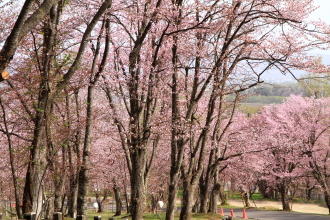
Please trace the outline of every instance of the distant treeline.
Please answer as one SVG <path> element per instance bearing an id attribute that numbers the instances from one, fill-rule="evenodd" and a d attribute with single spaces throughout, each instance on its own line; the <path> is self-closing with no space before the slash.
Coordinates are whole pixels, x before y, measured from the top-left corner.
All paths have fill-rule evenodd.
<path id="1" fill-rule="evenodd" d="M 300 84 L 298 83 L 284 83 L 282 84 L 262 84 L 256 87 L 249 89 L 246 93 L 246 97 L 243 101 L 243 103 L 252 104 L 262 104 L 260 105 L 275 104 L 282 103 L 285 99 L 285 98 L 291 96 L 289 95 L 310 96 L 310 94 L 306 88 Z"/>
<path id="2" fill-rule="evenodd" d="M 243 103 L 252 103 L 269 104 L 275 104 L 282 103 L 286 97 L 284 96 L 271 96 L 259 95 L 255 95 L 253 96 L 248 96 L 245 100 L 244 98 Z"/>
<path id="3" fill-rule="evenodd" d="M 247 92 L 248 95 L 257 96 L 271 96 L 278 97 L 274 99 L 279 99 L 279 96 L 283 97 L 287 97 L 291 95 L 295 95 L 308 96 L 308 93 L 304 87 L 297 83 L 288 83 L 284 84 L 271 84 L 273 85 L 267 84 L 263 84 L 259 86 L 255 87 L 251 89 Z"/>
<path id="4" fill-rule="evenodd" d="M 277 104 L 282 103 L 288 96 L 295 95 L 309 97 L 318 97 L 316 98 L 325 97 L 330 97 L 330 85 L 329 81 L 322 81 L 310 80 L 308 81 L 303 81 L 295 83 L 269 84 L 261 84 L 246 91 L 245 94 L 246 95 L 242 102 L 243 105 L 241 107 L 243 111 L 248 112 L 255 112 L 259 110 L 263 105 L 273 104 Z M 234 97 L 233 96 L 229 96 L 228 99 L 233 101 Z"/>

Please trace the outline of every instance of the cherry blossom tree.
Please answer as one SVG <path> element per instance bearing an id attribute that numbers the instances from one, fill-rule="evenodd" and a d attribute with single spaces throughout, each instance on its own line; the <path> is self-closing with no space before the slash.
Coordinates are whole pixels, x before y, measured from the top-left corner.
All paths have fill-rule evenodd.
<path id="1" fill-rule="evenodd" d="M 290 201 L 294 193 L 294 186 L 299 183 L 299 179 L 309 175 L 307 174 L 312 172 L 312 175 L 321 187 L 324 193 L 326 202 L 328 205 L 328 190 L 327 181 L 328 177 L 327 170 L 328 159 L 327 152 L 329 151 L 328 136 L 328 115 L 329 101 L 325 99 L 306 98 L 293 96 L 287 99 L 285 103 L 267 107 L 262 111 L 260 115 L 256 116 L 262 129 L 265 133 L 260 138 L 261 144 L 272 147 L 268 152 L 264 152 L 261 157 L 265 158 L 263 175 L 269 184 L 277 188 L 280 193 L 283 207 L 283 210 L 291 210 Z"/>
<path id="2" fill-rule="evenodd" d="M 15 25 L 11 28 L 11 32 L 5 41 L 3 46 L 0 52 L 0 73 L 4 72 L 5 69 L 13 58 L 17 49 L 24 37 L 40 23 L 43 18 L 47 16 L 53 6 L 54 7 L 58 1 L 52 0 L 43 0 L 42 4 L 38 5 L 32 0 L 26 0 L 24 3 L 15 23 Z M 1 73 L 0 82 L 7 78 Z M 61 5 L 64 4 L 62 0 L 57 4 Z M 9 4 L 9 2 L 6 3 Z"/>

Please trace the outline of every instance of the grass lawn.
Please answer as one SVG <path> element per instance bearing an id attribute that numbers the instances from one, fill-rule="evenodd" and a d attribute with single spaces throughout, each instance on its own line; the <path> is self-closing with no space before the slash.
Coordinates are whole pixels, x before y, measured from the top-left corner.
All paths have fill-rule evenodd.
<path id="1" fill-rule="evenodd" d="M 221 219 L 221 216 L 216 214 L 193 214 L 193 218 L 191 219 L 198 220 L 216 220 Z M 112 212 L 96 213 L 93 211 L 88 211 L 87 214 L 89 220 L 93 219 L 94 216 L 102 216 L 102 219 L 107 220 L 112 217 L 113 217 L 113 213 Z M 163 211 L 162 213 L 156 214 L 151 213 L 147 213 L 144 215 L 144 219 L 147 220 L 164 220 L 165 218 L 165 214 Z M 126 214 L 123 214 L 123 215 L 116 217 L 113 218 L 115 219 L 131 219 L 131 217 Z M 175 219 L 179 219 L 179 217 L 180 216 L 176 215 Z M 69 218 L 67 218 L 65 219 L 69 220 Z"/>

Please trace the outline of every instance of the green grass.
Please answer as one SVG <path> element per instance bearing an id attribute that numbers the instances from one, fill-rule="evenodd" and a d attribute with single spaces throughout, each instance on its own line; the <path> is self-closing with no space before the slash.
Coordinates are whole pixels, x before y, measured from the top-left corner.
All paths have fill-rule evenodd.
<path id="1" fill-rule="evenodd" d="M 282 96 L 267 96 L 257 95 L 255 96 L 250 96 L 243 100 L 243 103 L 250 103 L 267 104 L 278 104 L 283 102 L 286 97 Z"/>
<path id="2" fill-rule="evenodd" d="M 268 198 L 264 198 L 262 194 L 260 193 L 254 193 L 253 195 L 252 193 L 250 200 L 259 201 L 276 201 Z M 230 199 L 236 200 L 240 200 L 242 199 L 240 193 L 236 192 L 227 192 L 229 200 Z"/>
<path id="3" fill-rule="evenodd" d="M 102 219 L 110 219 L 108 218 L 113 217 L 114 213 L 109 211 L 104 212 L 100 213 L 98 213 L 94 210 L 88 210 L 86 213 L 86 214 L 88 218 L 89 219 L 93 219 L 95 215 L 96 216 L 101 216 Z"/>
<path id="4" fill-rule="evenodd" d="M 261 111 L 262 107 L 264 106 L 263 104 L 251 103 L 241 103 L 239 106 L 239 110 L 244 113 L 253 115 L 254 114 L 255 114 Z"/>
<path id="5" fill-rule="evenodd" d="M 221 218 L 220 215 L 214 214 L 193 214 L 193 215 L 192 219 L 197 220 L 216 220 Z M 102 216 L 102 218 L 103 220 L 107 220 L 111 217 L 113 217 L 113 213 L 109 212 L 100 213 L 96 213 L 92 211 L 93 212 L 89 211 L 87 213 L 87 218 L 89 219 L 93 219 L 94 216 Z M 164 220 L 165 218 L 165 214 L 166 213 L 162 212 L 157 214 L 151 213 L 145 213 L 144 218 L 146 220 Z M 126 219 L 131 219 L 131 217 L 126 214 L 123 214 L 123 215 L 116 217 L 113 218 L 118 219 L 123 219 L 128 218 Z M 176 220 L 179 219 L 179 215 L 177 214 L 175 217 Z M 67 220 L 69 220 L 69 218 L 64 218 Z"/>

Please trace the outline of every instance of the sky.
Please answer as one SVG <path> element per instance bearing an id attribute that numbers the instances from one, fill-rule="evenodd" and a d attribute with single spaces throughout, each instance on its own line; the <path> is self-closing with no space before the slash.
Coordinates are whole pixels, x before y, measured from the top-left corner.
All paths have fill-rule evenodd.
<path id="1" fill-rule="evenodd" d="M 316 5 L 319 6 L 313 13 L 311 16 L 312 21 L 313 20 L 321 20 L 325 22 L 330 25 L 330 0 L 314 0 Z M 290 82 L 294 82 L 295 80 L 292 76 L 288 75 L 284 75 L 278 72 L 272 70 L 268 72 L 267 72 L 263 78 L 265 81 L 273 83 Z M 315 50 L 310 53 L 317 56 L 321 56 L 322 58 L 323 63 L 328 64 L 330 65 L 330 50 L 328 51 Z M 295 74 L 298 77 L 304 75 L 305 73 L 301 71 L 296 71 Z"/>
<path id="2" fill-rule="evenodd" d="M 321 20 L 325 22 L 330 25 L 330 0 L 314 0 L 315 4 L 315 5 L 319 7 L 314 11 L 310 18 L 313 20 Z M 263 79 L 265 81 L 271 83 L 293 82 L 296 80 L 293 77 L 288 74 L 289 75 L 284 75 L 280 73 L 275 70 L 270 70 L 264 74 Z M 324 63 L 330 65 L 330 50 L 326 51 L 316 50 L 311 52 L 312 55 L 321 56 Z M 295 71 L 295 76 L 300 77 L 304 75 L 305 73 L 301 71 Z M 8 1 L 9 0 L 0 0 L 0 6 Z M 16 1 L 20 1 L 22 0 L 18 0 Z M 301 0 L 297 0 L 295 1 L 299 1 Z"/>
<path id="3" fill-rule="evenodd" d="M 319 18 L 323 20 L 328 22 L 330 25 L 330 17 L 329 13 L 330 5 L 330 1 L 328 0 L 315 0 L 316 4 L 320 6 L 313 14 L 312 16 L 316 18 Z"/>

